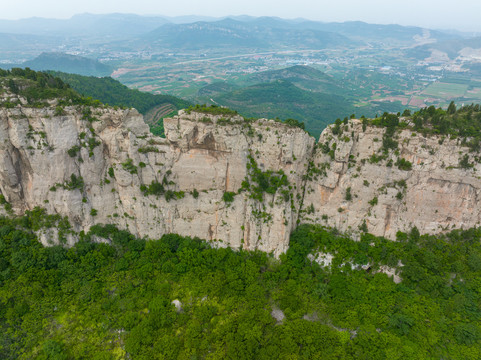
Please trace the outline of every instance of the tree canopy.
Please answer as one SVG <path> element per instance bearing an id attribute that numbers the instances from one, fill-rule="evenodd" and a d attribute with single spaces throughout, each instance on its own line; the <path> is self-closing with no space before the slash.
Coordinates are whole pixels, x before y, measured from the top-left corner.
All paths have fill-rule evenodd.
<path id="1" fill-rule="evenodd" d="M 481 355 L 481 230 L 454 231 L 446 236 L 420 236 L 419 232 L 399 233 L 397 243 L 365 233 L 358 242 L 323 227 L 301 226 L 292 236 L 289 250 L 279 261 L 262 252 L 234 251 L 228 248 L 214 248 L 206 241 L 170 234 L 156 240 L 139 239 L 110 225 L 96 225 L 71 248 L 58 246 L 42 247 L 33 230 L 46 225 L 53 226 L 56 220 L 37 210 L 17 219 L 0 218 L 0 359 L 120 359 L 128 357 L 136 359 L 174 358 L 241 359 L 387 359 L 423 359 L 428 358 L 479 359 Z M 403 282 L 397 284 L 379 269 L 383 266 L 396 267 Z M 319 252 L 333 254 L 332 264 L 325 268 L 314 261 Z M 102 244 L 93 240 L 104 238 Z"/>

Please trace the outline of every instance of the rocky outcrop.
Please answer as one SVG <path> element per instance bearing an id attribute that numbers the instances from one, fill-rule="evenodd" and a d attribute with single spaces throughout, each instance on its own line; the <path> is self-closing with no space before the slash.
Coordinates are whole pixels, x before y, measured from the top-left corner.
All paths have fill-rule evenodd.
<path id="1" fill-rule="evenodd" d="M 424 137 L 420 134 L 407 130 L 398 131 L 395 136 L 399 148 L 385 156 L 381 150 L 385 128 L 367 127 L 364 131 L 360 120 L 350 120 L 343 133 L 339 135 L 333 135 L 331 126 L 321 134 L 310 172 L 306 188 L 302 221 L 335 227 L 343 231 L 357 231 L 361 228 L 379 236 L 395 239 L 397 231 L 408 231 L 416 226 L 421 233 L 438 233 L 454 228 L 467 228 L 479 226 L 481 218 L 479 199 L 481 188 L 481 165 L 473 159 L 480 154 L 469 153 L 468 148 L 460 146 L 460 140 L 453 140 L 439 136 Z M 465 169 L 460 166 L 460 159 L 467 153 L 473 168 Z"/>
<path id="2" fill-rule="evenodd" d="M 397 230 L 408 230 L 415 226 L 422 232 L 433 233 L 459 227 L 478 226 L 481 214 L 477 205 L 481 184 L 478 164 L 469 169 L 459 169 L 459 157 L 468 151 L 453 140 L 422 136 L 405 129 L 397 134 L 399 149 L 382 158 L 380 151 L 384 129 L 373 127 L 363 129 L 360 120 L 350 120 L 342 134 L 334 135 L 330 127 L 324 131 L 318 144 L 303 130 L 271 120 L 248 121 L 239 116 L 224 117 L 185 112 L 164 121 L 166 138 L 153 136 L 136 110 L 115 110 L 111 108 L 49 107 L 39 109 L 18 106 L 10 109 L 0 109 L 0 191 L 16 215 L 40 206 L 49 213 L 67 216 L 75 231 L 88 230 L 94 223 L 115 224 L 141 237 L 157 238 L 168 232 L 203 238 L 222 246 L 261 250 L 279 255 L 287 249 L 290 233 L 300 223 L 317 223 L 356 233 L 361 227 L 374 234 L 394 238 Z M 395 165 L 400 157 L 413 164 L 411 169 Z M 44 242 L 48 243 L 49 233 L 44 233 Z"/>

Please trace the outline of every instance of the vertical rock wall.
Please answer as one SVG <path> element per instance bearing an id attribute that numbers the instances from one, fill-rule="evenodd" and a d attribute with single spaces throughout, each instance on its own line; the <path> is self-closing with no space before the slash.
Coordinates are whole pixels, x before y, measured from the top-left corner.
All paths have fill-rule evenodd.
<path id="1" fill-rule="evenodd" d="M 415 226 L 423 233 L 435 233 L 457 227 L 467 228 L 480 225 L 479 195 L 481 187 L 481 167 L 472 159 L 479 154 L 468 154 L 475 167 L 466 170 L 459 167 L 459 159 L 468 151 L 456 141 L 433 136 L 426 138 L 407 130 L 396 133 L 399 148 L 382 157 L 381 147 L 384 129 L 373 127 L 362 128 L 361 122 L 355 119 L 343 126 L 341 134 L 334 135 L 331 127 L 323 131 L 318 144 L 303 130 L 270 120 L 247 121 L 238 116 L 225 119 L 220 116 L 180 112 L 178 116 L 164 120 L 166 138 L 154 137 L 136 110 L 90 109 L 91 116 L 85 117 L 86 109 L 68 106 L 60 116 L 54 108 L 37 109 L 18 106 L 12 109 L 0 109 L 0 191 L 16 215 L 41 206 L 49 213 L 67 216 L 76 231 L 87 230 L 96 223 L 114 224 L 142 237 L 157 238 L 168 232 L 215 241 L 218 246 L 261 250 L 279 255 L 287 249 L 290 233 L 300 223 L 313 223 L 336 227 L 342 231 L 357 232 L 361 229 L 394 239 L 398 230 L 406 231 Z M 396 165 L 400 159 L 411 162 L 409 170 Z"/>

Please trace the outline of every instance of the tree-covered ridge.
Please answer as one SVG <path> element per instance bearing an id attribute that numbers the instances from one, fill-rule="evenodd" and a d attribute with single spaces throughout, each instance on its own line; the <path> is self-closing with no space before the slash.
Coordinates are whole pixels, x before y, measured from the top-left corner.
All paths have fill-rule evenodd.
<path id="1" fill-rule="evenodd" d="M 52 71 L 51 74 L 60 78 L 81 94 L 101 101 L 112 106 L 131 107 L 137 109 L 140 113 L 144 115 L 144 119 L 150 127 L 152 133 L 160 136 L 164 136 L 163 118 L 169 116 L 176 114 L 178 110 L 190 106 L 189 102 L 174 96 L 166 95 L 158 95 L 140 91 L 135 89 L 131 89 L 110 77 L 103 77 L 85 76 Z"/>
<path id="2" fill-rule="evenodd" d="M 61 219 L 45 219 L 42 211 L 36 210 L 21 218 L 0 220 L 0 359 L 77 359 L 122 359 L 187 358 L 204 359 L 410 359 L 443 358 L 448 359 L 479 359 L 481 355 L 481 286 L 481 230 L 453 231 L 447 236 L 420 236 L 415 228 L 410 234 L 399 233 L 397 243 L 365 234 L 357 242 L 320 227 L 302 226 L 292 235 L 290 249 L 278 261 L 264 253 L 215 249 L 204 241 L 167 234 L 159 240 L 144 241 L 112 226 L 95 226 L 71 248 L 41 246 L 32 231 L 42 226 L 51 226 Z M 382 265 L 399 268 L 402 283 L 397 284 L 380 271 Z M 332 264 L 326 268 L 313 261 L 318 251 L 333 254 Z M 105 238 L 106 243 L 93 242 L 94 238 Z"/>
<path id="3" fill-rule="evenodd" d="M 404 111 L 402 115 L 403 121 L 400 121 L 401 114 L 391 114 L 385 113 L 381 116 L 371 120 L 364 119 L 364 122 L 377 126 L 385 126 L 393 132 L 396 128 L 408 128 L 426 135 L 434 134 L 448 136 L 452 138 L 461 138 L 463 144 L 468 146 L 474 151 L 481 151 L 481 106 L 477 104 L 468 105 L 457 108 L 453 101 L 447 109 L 437 108 L 433 106 L 423 108 L 411 114 L 409 110 Z"/>
<path id="4" fill-rule="evenodd" d="M 14 68 L 10 70 L 4 70 L 0 69 L 0 96 L 6 90 L 16 95 L 22 96 L 27 100 L 27 104 L 22 104 L 28 106 L 42 107 L 50 105 L 44 100 L 58 100 L 58 104 L 64 104 L 71 105 L 78 104 L 94 106 L 100 106 L 100 101 L 84 97 L 80 95 L 61 79 L 45 72 L 39 72 L 29 69 Z M 3 98 L 0 105 L 4 107 L 14 107 L 21 102 L 14 103 L 7 98 Z"/>

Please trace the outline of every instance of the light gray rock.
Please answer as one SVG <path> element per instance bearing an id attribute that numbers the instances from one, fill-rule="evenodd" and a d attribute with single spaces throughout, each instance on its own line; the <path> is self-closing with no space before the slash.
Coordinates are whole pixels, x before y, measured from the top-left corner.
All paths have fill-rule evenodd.
<path id="1" fill-rule="evenodd" d="M 282 324 L 284 319 L 285 319 L 285 315 L 284 315 L 283 311 L 276 307 L 273 307 L 271 311 L 271 316 L 276 320 L 276 324 L 279 325 L 281 325 Z"/>
<path id="2" fill-rule="evenodd" d="M 167 233 L 203 238 L 219 246 L 262 250 L 278 256 L 287 250 L 290 234 L 299 223 L 316 223 L 336 227 L 342 231 L 356 233 L 364 222 L 372 233 L 394 239 L 398 230 L 408 231 L 415 225 L 423 233 L 435 233 L 457 227 L 466 228 L 479 225 L 481 215 L 478 200 L 481 184 L 478 165 L 468 170 L 458 168 L 459 157 L 468 151 L 453 140 L 446 139 L 441 145 L 439 137 L 425 138 L 406 130 L 398 134 L 399 154 L 390 153 L 389 157 L 377 163 L 368 161 L 382 146 L 383 128 L 368 127 L 364 132 L 360 120 L 351 120 L 342 135 L 334 136 L 330 127 L 320 137 L 319 145 L 303 130 L 265 119 L 249 122 L 238 116 L 225 120 L 220 116 L 181 112 L 172 118 L 164 120 L 166 138 L 153 136 L 139 113 L 134 110 L 116 110 L 109 108 L 92 108 L 92 115 L 99 120 L 90 122 L 82 118 L 82 109 L 74 106 L 66 107 L 64 116 L 56 116 L 54 105 L 41 109 L 18 107 L 0 110 L 0 190 L 17 215 L 41 206 L 49 213 L 67 216 L 75 231 L 88 230 L 94 223 L 114 224 L 141 237 L 158 238 Z M 245 179 L 251 188 L 256 185 L 249 166 L 251 156 L 261 172 L 285 173 L 288 185 L 262 195 L 262 199 L 256 199 L 251 191 L 240 191 Z M 169 195 L 144 195 L 140 187 L 160 183 Z M 387 167 L 389 159 L 396 161 L 399 156 L 414 163 L 411 171 L 400 170 L 394 165 Z M 236 192 L 232 202 L 227 203 L 222 199 L 225 192 Z M 55 235 L 46 231 L 40 238 L 47 245 Z M 335 142 L 336 150 L 332 157 L 323 150 L 322 143 L 332 148 Z M 83 180 L 83 186 L 72 184 L 74 178 Z M 346 200 L 347 188 L 351 188 L 352 200 Z"/>
<path id="3" fill-rule="evenodd" d="M 182 313 L 182 302 L 181 304 L 180 300 L 176 299 L 171 302 L 174 306 L 176 310 L 176 312 L 180 313 L 181 311 Z"/>
<path id="4" fill-rule="evenodd" d="M 220 246 L 249 249 L 259 249 L 279 255 L 287 249 L 290 233 L 295 228 L 303 193 L 303 175 L 314 146 L 314 139 L 301 130 L 263 119 L 250 123 L 238 116 L 222 122 L 220 117 L 180 112 L 179 116 L 165 120 L 166 139 L 153 136 L 141 116 L 135 110 L 91 109 L 92 113 L 99 121 L 90 122 L 82 118 L 82 108 L 66 107 L 64 116 L 55 116 L 53 108 L 38 109 L 26 108 L 2 109 L 0 113 L 0 190 L 17 214 L 43 206 L 48 212 L 67 216 L 76 231 L 87 230 L 96 223 L 112 223 L 142 237 L 158 238 L 167 232 L 206 239 Z M 262 171 L 284 171 L 290 186 L 287 202 L 279 191 L 272 194 L 265 193 L 261 201 L 252 198 L 250 191 L 236 194 L 231 204 L 222 200 L 225 192 L 238 192 L 249 173 L 247 166 L 249 156 L 253 157 Z M 162 182 L 166 192 L 170 191 L 173 198 L 169 199 L 162 195 L 144 195 L 140 186 Z M 83 179 L 83 186 L 71 188 L 72 176 Z M 49 232 L 42 235 L 42 242 L 49 243 L 48 237 L 55 237 Z"/>
<path id="5" fill-rule="evenodd" d="M 313 162 L 318 169 L 324 164 L 330 164 L 323 175 L 311 176 L 306 186 L 306 194 L 304 198 L 304 209 L 311 205 L 311 214 L 303 213 L 302 222 L 317 223 L 335 227 L 344 232 L 356 232 L 365 221 L 369 232 L 395 240 L 397 231 L 408 231 L 415 226 L 423 233 L 439 233 L 454 228 L 467 228 L 479 226 L 481 214 L 478 200 L 481 189 L 480 173 L 481 165 L 472 160 L 475 165 L 473 169 L 460 169 L 458 160 L 466 153 L 473 159 L 476 154 L 469 153 L 468 148 L 460 146 L 456 140 L 443 139 L 439 136 L 424 137 L 408 130 L 404 130 L 396 134 L 399 145 L 398 153 L 391 151 L 386 159 L 377 162 L 370 160 L 373 154 L 380 157 L 384 128 L 369 127 L 363 132 L 361 122 L 355 119 L 350 121 L 342 135 L 338 136 L 333 135 L 331 126 L 321 134 L 319 144 L 337 144 L 334 161 L 318 147 Z M 401 170 L 395 165 L 398 158 L 403 158 L 412 163 L 412 171 Z M 346 193 L 349 187 L 352 195 L 352 200 L 346 200 Z"/>

